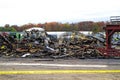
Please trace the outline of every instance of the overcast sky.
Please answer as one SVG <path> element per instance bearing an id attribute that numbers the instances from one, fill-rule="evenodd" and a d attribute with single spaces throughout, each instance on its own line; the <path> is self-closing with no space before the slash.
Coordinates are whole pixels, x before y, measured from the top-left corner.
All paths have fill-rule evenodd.
<path id="1" fill-rule="evenodd" d="M 66 22 L 71 22 L 88 21 L 104 21 L 109 20 L 109 17 L 112 16 L 120 16 L 120 0 L 0 0 L 0 26 L 2 26 L 6 24 L 15 25 L 13 24 L 21 25 L 29 23 L 41 23 L 57 21 L 57 22 L 61 22 L 65 23 Z"/>

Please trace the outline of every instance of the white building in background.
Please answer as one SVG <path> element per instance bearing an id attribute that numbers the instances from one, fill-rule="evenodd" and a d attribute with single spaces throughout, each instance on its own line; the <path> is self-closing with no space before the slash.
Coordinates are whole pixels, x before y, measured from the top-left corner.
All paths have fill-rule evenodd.
<path id="1" fill-rule="evenodd" d="M 73 32 L 60 31 L 55 31 L 53 32 L 47 32 L 47 34 L 52 35 L 56 35 L 58 39 L 59 38 L 64 36 L 65 37 L 66 36 L 71 37 L 72 33 Z M 92 31 L 80 31 L 77 33 L 80 33 L 86 35 L 92 35 Z"/>
<path id="2" fill-rule="evenodd" d="M 31 28 L 24 30 L 26 31 L 30 31 L 34 30 L 45 31 L 45 29 L 41 28 L 33 27 L 35 28 Z"/>

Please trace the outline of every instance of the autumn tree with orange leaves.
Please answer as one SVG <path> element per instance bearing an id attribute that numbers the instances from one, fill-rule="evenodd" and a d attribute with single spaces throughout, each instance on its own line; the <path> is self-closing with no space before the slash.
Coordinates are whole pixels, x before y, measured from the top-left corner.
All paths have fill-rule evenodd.
<path id="1" fill-rule="evenodd" d="M 86 21 L 82 22 L 74 23 L 64 23 L 56 22 L 52 22 L 46 23 L 48 22 L 41 24 L 43 23 L 39 23 L 37 24 L 31 23 L 25 24 L 21 26 L 16 25 L 12 25 L 6 24 L 4 27 L 6 28 L 11 27 L 15 29 L 16 31 L 20 32 L 30 28 L 37 27 L 43 28 L 47 31 L 95 31 L 96 29 L 97 33 L 99 31 L 103 31 L 103 26 L 104 28 L 106 24 L 109 24 L 109 22 L 102 22 L 104 21 L 100 22 Z"/>

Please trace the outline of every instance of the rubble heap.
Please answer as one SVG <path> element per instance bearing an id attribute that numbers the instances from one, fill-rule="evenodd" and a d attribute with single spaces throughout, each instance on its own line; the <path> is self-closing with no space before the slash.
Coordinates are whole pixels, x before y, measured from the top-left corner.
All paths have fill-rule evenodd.
<path id="1" fill-rule="evenodd" d="M 69 58 L 96 58 L 101 57 L 100 52 L 96 49 L 99 47 L 104 47 L 105 43 L 105 42 L 98 39 L 92 36 L 86 37 L 88 36 L 84 36 L 84 39 L 80 34 L 78 39 L 74 36 L 73 36 L 70 38 L 69 39 L 65 38 L 54 39 L 52 40 L 49 38 L 47 33 L 45 32 L 40 32 L 40 33 L 38 31 L 34 31 L 30 32 L 25 32 L 23 40 L 17 39 L 13 36 L 5 35 L 0 35 L 0 57 L 31 57 L 48 58 Z"/>

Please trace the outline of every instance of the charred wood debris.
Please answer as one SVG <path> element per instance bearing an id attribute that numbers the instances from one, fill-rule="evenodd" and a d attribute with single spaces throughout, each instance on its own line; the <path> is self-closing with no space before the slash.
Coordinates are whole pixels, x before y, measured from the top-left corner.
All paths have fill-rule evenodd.
<path id="1" fill-rule="evenodd" d="M 25 57 L 34 58 L 32 57 L 43 58 L 51 58 L 55 59 L 62 58 L 96 58 L 101 57 L 101 55 L 99 51 L 96 49 L 99 47 L 105 47 L 105 41 L 101 41 L 101 40 L 93 36 L 86 36 L 82 34 L 81 36 L 81 34 L 77 34 L 77 36 L 79 35 L 79 37 L 76 38 L 74 34 L 71 38 L 69 38 L 61 37 L 57 39 L 51 39 L 46 32 L 42 32 L 38 37 L 38 33 L 37 36 L 33 35 L 30 35 L 30 33 L 32 33 L 36 34 L 34 30 L 33 32 L 25 32 L 24 37 L 22 40 L 20 40 L 17 39 L 13 36 L 8 35 L 4 35 L 0 34 L 0 57 L 12 57 L 16 58 Z"/>

